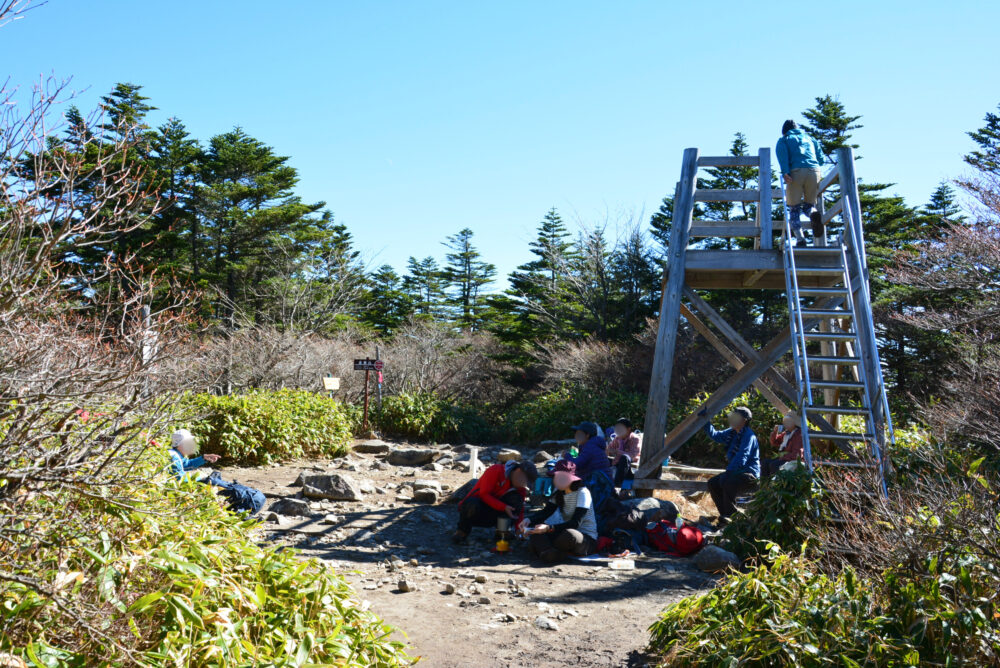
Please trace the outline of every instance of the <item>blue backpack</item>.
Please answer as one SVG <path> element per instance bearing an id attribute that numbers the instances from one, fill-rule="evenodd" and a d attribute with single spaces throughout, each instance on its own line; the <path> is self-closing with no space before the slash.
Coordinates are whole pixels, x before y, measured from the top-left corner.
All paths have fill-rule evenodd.
<path id="1" fill-rule="evenodd" d="M 201 481 L 220 488 L 219 495 L 226 498 L 230 510 L 237 513 L 246 512 L 251 516 L 255 515 L 265 506 L 266 498 L 262 492 L 258 490 L 234 481 L 232 482 L 224 480 L 218 472 L 214 470 L 208 478 Z"/>

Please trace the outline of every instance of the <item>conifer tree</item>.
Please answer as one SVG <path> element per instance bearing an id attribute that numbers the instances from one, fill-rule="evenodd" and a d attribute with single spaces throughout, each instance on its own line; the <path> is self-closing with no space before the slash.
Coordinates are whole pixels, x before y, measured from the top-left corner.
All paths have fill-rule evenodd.
<path id="1" fill-rule="evenodd" d="M 496 279 L 496 265 L 483 261 L 479 252 L 472 244 L 473 233 L 471 229 L 465 228 L 456 234 L 449 237 L 444 245 L 451 250 L 446 256 L 447 264 L 443 273 L 444 279 L 453 292 L 448 302 L 455 315 L 455 320 L 461 327 L 473 330 L 480 329 L 485 308 L 484 291 Z"/>

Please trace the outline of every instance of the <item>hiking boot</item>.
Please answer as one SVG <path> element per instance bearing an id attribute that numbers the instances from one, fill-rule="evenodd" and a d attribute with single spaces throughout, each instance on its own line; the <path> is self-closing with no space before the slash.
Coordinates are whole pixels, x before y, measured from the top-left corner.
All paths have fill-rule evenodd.
<path id="1" fill-rule="evenodd" d="M 811 222 L 814 239 L 817 242 L 821 241 L 825 232 L 825 224 L 823 223 L 822 216 L 819 211 L 813 211 L 809 217 Z"/>
<path id="2" fill-rule="evenodd" d="M 452 536 L 451 539 L 454 544 L 460 544 L 465 542 L 468 537 L 468 534 L 457 529 Z"/>

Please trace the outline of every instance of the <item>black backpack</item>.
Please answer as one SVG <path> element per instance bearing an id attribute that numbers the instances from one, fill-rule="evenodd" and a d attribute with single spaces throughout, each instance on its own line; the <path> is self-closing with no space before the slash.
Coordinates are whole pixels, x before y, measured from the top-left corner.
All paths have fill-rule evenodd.
<path id="1" fill-rule="evenodd" d="M 237 513 L 246 512 L 251 516 L 255 515 L 265 506 L 266 498 L 261 491 L 234 481 L 230 482 L 223 479 L 217 471 L 201 481 L 220 488 L 218 494 L 226 499 L 230 510 Z"/>

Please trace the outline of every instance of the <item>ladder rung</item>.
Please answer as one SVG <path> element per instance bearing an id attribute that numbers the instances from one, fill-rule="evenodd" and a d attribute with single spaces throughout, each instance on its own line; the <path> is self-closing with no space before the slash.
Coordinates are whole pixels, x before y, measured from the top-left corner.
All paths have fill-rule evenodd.
<path id="1" fill-rule="evenodd" d="M 800 287 L 797 293 L 801 296 L 824 296 L 843 295 L 847 294 L 847 288 L 842 286 L 838 287 Z"/>
<path id="2" fill-rule="evenodd" d="M 753 223 L 714 223 L 710 221 L 702 221 L 694 221 L 689 230 L 689 238 L 731 237 L 759 237 L 761 233 L 761 228 Z"/>
<path id="3" fill-rule="evenodd" d="M 858 365 L 860 362 L 860 358 L 854 357 L 819 356 L 808 356 L 808 362 L 815 363 L 841 365 Z"/>
<path id="4" fill-rule="evenodd" d="M 826 440 L 851 441 L 863 441 L 874 437 L 869 434 L 853 433 L 838 433 L 814 431 L 809 431 L 809 439 Z"/>
<path id="5" fill-rule="evenodd" d="M 854 341 L 856 338 L 856 334 L 852 333 L 829 332 L 809 331 L 803 335 L 808 339 L 840 341 Z"/>
<path id="6" fill-rule="evenodd" d="M 697 163 L 698 167 L 759 167 L 759 156 L 703 156 L 698 158 Z"/>
<path id="7" fill-rule="evenodd" d="M 843 267 L 808 267 L 796 266 L 796 273 L 800 275 L 808 273 L 813 275 L 818 274 L 843 275 L 844 271 Z"/>
<path id="8" fill-rule="evenodd" d="M 802 308 L 801 311 L 803 315 L 814 316 L 828 316 L 832 318 L 853 318 L 853 312 L 848 310 L 828 309 L 822 309 Z"/>
<path id="9" fill-rule="evenodd" d="M 867 414 L 868 410 L 864 408 L 853 407 L 848 406 L 820 405 L 806 406 L 806 412 L 811 413 L 832 413 L 850 415 L 863 415 Z"/>
<path id="10" fill-rule="evenodd" d="M 816 380 L 809 383 L 814 387 L 836 389 L 862 390 L 865 388 L 864 384 L 857 382 L 844 381 L 824 380 Z"/>
<path id="11" fill-rule="evenodd" d="M 841 250 L 839 246 L 827 246 L 823 247 L 813 246 L 792 246 L 796 254 L 840 254 Z"/>

